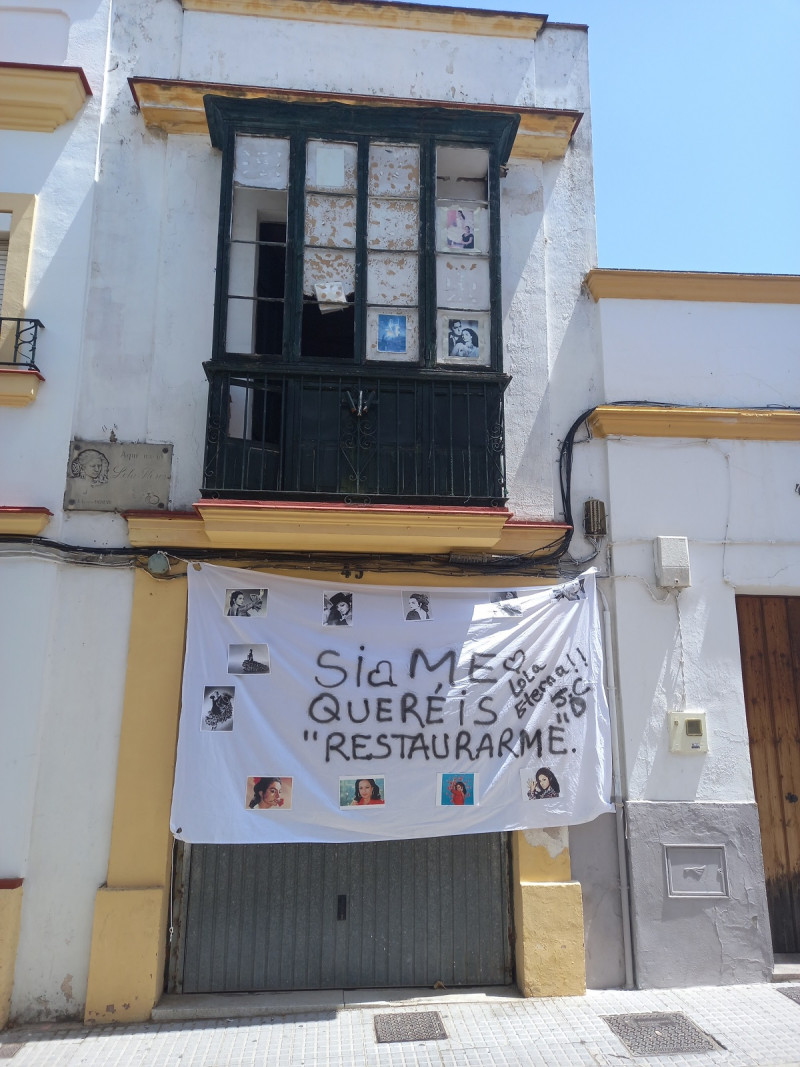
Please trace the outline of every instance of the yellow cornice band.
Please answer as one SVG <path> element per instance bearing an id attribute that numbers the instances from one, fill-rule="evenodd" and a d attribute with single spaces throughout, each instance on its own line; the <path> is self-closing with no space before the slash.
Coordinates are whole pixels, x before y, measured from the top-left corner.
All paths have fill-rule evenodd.
<path id="1" fill-rule="evenodd" d="M 131 546 L 139 548 L 222 548 L 279 551 L 309 551 L 420 554 L 459 552 L 514 555 L 537 553 L 558 543 L 570 527 L 564 524 L 545 521 L 515 521 L 505 508 L 463 508 L 395 506 L 353 506 L 333 504 L 302 505 L 285 502 L 200 501 L 193 512 L 178 513 L 142 511 L 126 513 Z"/>
<path id="2" fill-rule="evenodd" d="M 720 273 L 625 270 L 595 268 L 586 275 L 585 284 L 595 301 L 604 298 L 645 300 L 676 300 L 687 301 L 794 304 L 800 303 L 800 275 L 729 274 Z"/>
<path id="3" fill-rule="evenodd" d="M 445 108 L 520 116 L 520 123 L 511 154 L 512 158 L 535 158 L 547 160 L 563 157 L 582 116 L 580 111 L 530 108 L 448 101 L 367 96 L 276 88 L 136 77 L 129 79 L 130 88 L 147 126 L 172 134 L 207 135 L 208 130 L 203 98 L 207 94 L 247 100 L 257 99 L 295 103 L 339 103 L 351 106 L 369 106 L 407 108 Z"/>
<path id="4" fill-rule="evenodd" d="M 384 29 L 411 30 L 492 37 L 535 39 L 546 22 L 547 16 L 527 13 L 449 8 L 433 5 L 357 0 L 182 0 L 183 10 L 190 11 L 325 23 L 359 25 Z"/>
<path id="5" fill-rule="evenodd" d="M 800 441 L 800 411 L 761 409 L 755 410 L 731 408 L 620 406 L 599 406 L 589 417 L 588 423 L 593 434 L 598 437 L 625 436 L 764 441 Z"/>
<path id="6" fill-rule="evenodd" d="M 0 406 L 11 407 L 26 407 L 35 401 L 38 394 L 40 383 L 45 380 L 38 371 L 23 367 L 0 366 Z M 9 350 L 13 351 L 13 333 L 10 339 Z"/>
<path id="7" fill-rule="evenodd" d="M 83 70 L 77 67 L 61 67 L 27 64 L 0 63 L 0 128 L 36 132 L 51 132 L 74 117 L 92 93 Z"/>
<path id="8" fill-rule="evenodd" d="M 2 506 L 0 510 L 0 534 L 7 535 L 30 536 L 38 536 L 47 525 L 52 517 L 52 512 L 44 507 L 10 507 Z"/>

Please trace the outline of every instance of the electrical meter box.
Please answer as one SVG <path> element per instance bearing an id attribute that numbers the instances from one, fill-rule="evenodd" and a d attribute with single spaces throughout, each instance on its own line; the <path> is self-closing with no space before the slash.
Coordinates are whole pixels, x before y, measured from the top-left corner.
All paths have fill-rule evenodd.
<path id="1" fill-rule="evenodd" d="M 702 711 L 693 712 L 681 711 L 668 712 L 668 721 L 671 753 L 694 755 L 708 752 L 708 744 L 706 718 L 706 713 Z"/>

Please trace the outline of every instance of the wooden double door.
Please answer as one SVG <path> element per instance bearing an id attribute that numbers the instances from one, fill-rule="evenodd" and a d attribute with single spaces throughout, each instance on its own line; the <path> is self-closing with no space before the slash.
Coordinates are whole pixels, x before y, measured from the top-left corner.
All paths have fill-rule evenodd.
<path id="1" fill-rule="evenodd" d="M 746 709 L 755 794 L 758 807 L 773 946 L 775 953 L 800 953 L 800 597 L 766 596 L 738 596 L 736 600 Z"/>

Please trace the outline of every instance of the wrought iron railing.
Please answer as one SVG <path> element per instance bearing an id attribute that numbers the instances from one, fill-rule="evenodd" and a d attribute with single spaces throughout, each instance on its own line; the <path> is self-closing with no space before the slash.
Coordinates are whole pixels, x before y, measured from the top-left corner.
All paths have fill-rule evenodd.
<path id="1" fill-rule="evenodd" d="M 20 366 L 35 370 L 39 369 L 36 364 L 36 350 L 39 328 L 44 329 L 43 323 L 37 319 L 0 317 L 0 366 Z"/>
<path id="2" fill-rule="evenodd" d="M 365 503 L 418 502 L 455 505 L 492 506 L 505 500 L 503 394 L 508 378 L 491 372 L 456 373 L 436 370 L 401 373 L 366 368 L 338 373 L 309 368 L 275 369 L 225 365 L 212 362 L 205 365 L 210 387 L 203 496 L 227 498 L 323 499 Z"/>

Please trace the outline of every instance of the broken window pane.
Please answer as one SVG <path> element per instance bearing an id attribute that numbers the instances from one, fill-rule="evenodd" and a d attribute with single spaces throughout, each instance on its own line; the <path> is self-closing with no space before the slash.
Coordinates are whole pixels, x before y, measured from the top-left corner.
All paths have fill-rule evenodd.
<path id="1" fill-rule="evenodd" d="M 383 196 L 413 198 L 419 198 L 419 173 L 420 167 L 419 146 L 409 145 L 374 143 L 370 145 L 369 160 L 369 176 L 368 191 L 371 196 Z"/>
<path id="2" fill-rule="evenodd" d="M 254 188 L 237 187 L 234 192 L 234 200 L 229 259 L 228 294 L 247 299 L 229 300 L 226 348 L 228 352 L 280 355 L 282 351 L 283 316 L 286 262 L 286 222 L 288 198 L 285 192 Z"/>
<path id="3" fill-rule="evenodd" d="M 305 298 L 316 298 L 317 286 L 340 283 L 344 295 L 352 295 L 355 291 L 355 253 L 329 250 L 305 248 L 303 291 Z"/>
<path id="4" fill-rule="evenodd" d="M 289 141 L 285 139 L 238 135 L 236 139 L 234 171 L 234 182 L 238 185 L 269 189 L 282 190 L 288 188 L 289 160 Z"/>
<path id="5" fill-rule="evenodd" d="M 315 140 L 310 140 L 307 147 L 306 189 L 341 191 L 355 193 L 357 180 L 357 145 L 348 143 L 327 142 Z"/>
<path id="6" fill-rule="evenodd" d="M 418 293 L 418 267 L 417 256 L 411 254 L 370 252 L 368 256 L 367 287 L 367 302 L 371 305 L 416 305 Z"/>
<path id="7" fill-rule="evenodd" d="M 467 200 L 486 202 L 488 197 L 488 176 L 489 154 L 486 149 L 448 146 L 439 146 L 437 150 L 436 173 L 436 194 L 438 199 Z"/>
<path id="8" fill-rule="evenodd" d="M 442 308 L 488 310 L 490 306 L 489 296 L 490 290 L 489 261 L 485 259 L 471 258 L 460 256 L 440 255 L 436 257 L 437 293 L 437 305 Z"/>
<path id="9" fill-rule="evenodd" d="M 412 250 L 418 247 L 419 220 L 418 203 L 412 200 L 370 198 L 368 206 L 368 218 L 367 241 L 368 247 L 374 249 L 401 250 Z"/>
<path id="10" fill-rule="evenodd" d="M 251 355 L 253 351 L 254 327 L 254 303 L 252 299 L 231 298 L 228 301 L 227 314 L 226 351 L 230 353 Z"/>
<path id="11" fill-rule="evenodd" d="M 307 245 L 346 248 L 354 248 L 356 243 L 356 201 L 354 197 L 344 196 L 328 196 L 317 194 L 306 194 L 305 239 Z"/>

